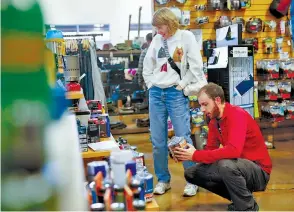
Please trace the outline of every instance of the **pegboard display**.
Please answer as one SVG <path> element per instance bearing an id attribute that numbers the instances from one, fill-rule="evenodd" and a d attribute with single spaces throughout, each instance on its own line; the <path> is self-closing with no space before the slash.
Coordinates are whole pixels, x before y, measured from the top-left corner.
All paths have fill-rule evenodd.
<path id="1" fill-rule="evenodd" d="M 288 52 L 290 58 L 294 58 L 294 53 L 292 52 L 291 41 L 290 35 L 287 29 L 283 35 L 280 31 L 280 27 L 279 24 L 281 20 L 288 21 L 287 17 L 285 17 L 278 19 L 271 15 L 269 8 L 272 0 L 251 0 L 251 6 L 248 8 L 242 8 L 239 10 L 217 10 L 219 11 L 212 10 L 211 4 L 209 0 L 188 0 L 184 3 L 179 3 L 180 1 L 175 0 L 171 0 L 167 3 L 162 5 L 159 4 L 154 0 L 153 5 L 155 11 L 163 7 L 175 7 L 183 11 L 190 11 L 190 25 L 184 26 L 183 24 L 180 29 L 202 29 L 202 40 L 216 40 L 216 34 L 215 25 L 220 16 L 227 16 L 231 18 L 242 17 L 246 23 L 250 18 L 258 18 L 262 20 L 263 24 L 272 20 L 276 22 L 277 26 L 273 31 L 268 25 L 259 32 L 255 33 L 250 33 L 246 31 L 246 30 L 242 32 L 242 39 L 251 38 L 257 38 L 258 42 L 258 49 L 255 53 L 254 60 L 267 59 L 279 59 L 279 54 L 277 51 L 275 39 L 279 37 L 283 37 L 283 41 L 281 45 L 283 52 Z M 274 40 L 272 47 L 272 52 L 267 54 L 264 47 L 264 39 L 270 37 Z M 195 22 L 198 17 L 198 22 L 200 17 L 204 17 L 203 22 L 208 16 L 208 23 L 199 25 Z M 202 50 L 203 61 L 207 61 L 207 59 L 204 55 Z M 256 64 L 254 64 L 254 70 L 256 76 Z M 199 10 L 199 6 L 200 8 L 205 10 Z"/>

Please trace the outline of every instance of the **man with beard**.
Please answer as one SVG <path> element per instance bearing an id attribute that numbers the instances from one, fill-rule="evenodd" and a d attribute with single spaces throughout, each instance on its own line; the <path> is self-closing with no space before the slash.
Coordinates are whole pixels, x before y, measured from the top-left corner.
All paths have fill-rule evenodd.
<path id="1" fill-rule="evenodd" d="M 212 83 L 210 83 L 200 89 L 198 96 L 198 100 L 202 110 L 210 120 L 209 125 L 209 132 L 206 146 L 204 150 L 197 150 L 190 144 L 188 149 L 176 148 L 175 155 L 180 161 L 193 161 L 199 163 L 189 168 L 185 171 L 185 177 L 188 182 L 200 186 L 233 202 L 228 207 L 228 211 L 258 211 L 259 208 L 253 197 L 252 192 L 257 191 L 264 191 L 269 180 L 272 167 L 272 164 L 262 134 L 258 125 L 248 112 L 239 107 L 225 102 L 224 92 L 221 87 Z"/>

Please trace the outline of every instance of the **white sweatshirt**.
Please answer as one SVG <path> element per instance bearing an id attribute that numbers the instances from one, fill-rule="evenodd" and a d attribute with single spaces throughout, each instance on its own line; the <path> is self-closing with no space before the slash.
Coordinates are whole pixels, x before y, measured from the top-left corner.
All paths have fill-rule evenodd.
<path id="1" fill-rule="evenodd" d="M 181 71 L 182 81 L 179 75 L 169 64 L 164 52 L 163 40 L 162 36 L 158 34 L 154 37 L 145 57 L 143 67 L 143 76 L 148 89 L 152 86 L 156 86 L 162 88 L 166 88 L 170 87 L 174 85 L 180 85 L 183 89 L 192 82 L 196 82 L 201 81 L 205 79 L 204 74 L 202 69 L 203 65 L 201 54 L 198 46 L 195 37 L 192 32 L 186 30 L 182 30 L 178 29 L 175 34 L 171 37 L 167 39 L 169 53 Z M 189 64 L 189 68 L 187 71 L 187 61 Z"/>

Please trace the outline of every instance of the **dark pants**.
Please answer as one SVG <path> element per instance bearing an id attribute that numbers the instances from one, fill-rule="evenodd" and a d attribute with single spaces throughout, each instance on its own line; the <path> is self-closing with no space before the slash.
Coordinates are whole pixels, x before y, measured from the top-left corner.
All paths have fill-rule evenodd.
<path id="1" fill-rule="evenodd" d="M 246 159 L 224 159 L 219 161 L 212 164 L 198 164 L 189 168 L 185 172 L 185 177 L 187 181 L 192 184 L 195 184 L 229 200 L 232 201 L 236 210 L 246 210 L 254 207 L 255 201 L 253 197 L 252 192 L 257 191 L 264 191 L 269 180 L 269 175 L 265 172 L 255 163 Z"/>

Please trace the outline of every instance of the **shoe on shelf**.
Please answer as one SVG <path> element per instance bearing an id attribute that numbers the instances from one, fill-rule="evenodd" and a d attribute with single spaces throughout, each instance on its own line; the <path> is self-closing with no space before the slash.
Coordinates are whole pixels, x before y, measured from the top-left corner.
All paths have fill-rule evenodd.
<path id="1" fill-rule="evenodd" d="M 171 188 L 170 183 L 158 182 L 159 183 L 155 186 L 154 193 L 155 194 L 161 195 L 163 194 Z"/>
<path id="2" fill-rule="evenodd" d="M 194 184 L 187 183 L 184 189 L 183 196 L 185 197 L 189 197 L 193 196 L 197 194 L 198 186 L 196 185 L 192 185 Z"/>

